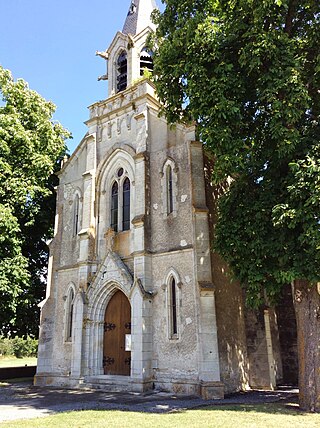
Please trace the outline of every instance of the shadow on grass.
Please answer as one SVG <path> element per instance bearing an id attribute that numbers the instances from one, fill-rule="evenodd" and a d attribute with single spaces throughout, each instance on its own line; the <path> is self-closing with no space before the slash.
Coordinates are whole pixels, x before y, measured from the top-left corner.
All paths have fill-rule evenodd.
<path id="1" fill-rule="evenodd" d="M 198 397 L 184 397 L 161 393 L 140 394 L 136 393 L 113 393 L 94 390 L 71 390 L 56 388 L 33 387 L 31 379 L 13 379 L 1 384 L 0 402 L 0 406 L 9 404 L 20 410 L 25 408 L 43 410 L 53 413 L 87 410 L 106 411 L 120 411 L 136 413 L 159 413 L 163 414 L 174 413 L 184 413 L 188 410 L 205 411 L 213 411 L 254 412 L 270 414 L 300 415 L 304 413 L 299 410 L 296 393 L 276 391 L 253 391 L 235 394 L 223 400 L 217 400 L 206 402 Z"/>
<path id="2" fill-rule="evenodd" d="M 195 409 L 198 410 L 202 410 L 211 411 L 220 410 L 224 411 L 241 412 L 250 412 L 270 414 L 282 414 L 294 416 L 305 414 L 308 413 L 299 409 L 298 403 L 282 403 L 284 404 L 276 403 L 269 403 L 267 404 L 248 404 L 228 405 L 208 406 Z"/>
<path id="3" fill-rule="evenodd" d="M 11 386 L 14 384 L 21 384 L 19 383 L 25 384 L 29 384 L 31 387 L 33 384 L 33 377 L 25 377 L 21 378 L 5 379 L 1 379 L 0 382 L 0 386 Z"/>

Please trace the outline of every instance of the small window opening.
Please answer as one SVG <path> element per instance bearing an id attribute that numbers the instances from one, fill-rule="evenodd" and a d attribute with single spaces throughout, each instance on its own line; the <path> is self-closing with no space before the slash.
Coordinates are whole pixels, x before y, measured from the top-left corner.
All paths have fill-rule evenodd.
<path id="1" fill-rule="evenodd" d="M 68 304 L 68 311 L 67 330 L 67 340 L 70 341 L 72 340 L 73 319 L 74 300 L 74 292 L 72 288 L 69 293 Z"/>
<path id="2" fill-rule="evenodd" d="M 173 192 L 172 173 L 172 168 L 169 164 L 166 170 L 167 191 L 167 214 L 169 214 L 173 212 Z"/>
<path id="3" fill-rule="evenodd" d="M 73 236 L 75 236 L 78 234 L 79 230 L 79 197 L 77 194 L 74 200 L 74 204 L 73 219 Z"/>
<path id="4" fill-rule="evenodd" d="M 116 233 L 118 230 L 118 183 L 116 182 L 115 181 L 112 187 L 111 198 L 111 227 Z"/>
<path id="5" fill-rule="evenodd" d="M 126 52 L 123 51 L 118 58 L 117 67 L 118 76 L 117 77 L 117 92 L 121 92 L 127 88 L 127 56 Z"/>
<path id="6" fill-rule="evenodd" d="M 143 76 L 145 72 L 145 71 L 153 73 L 153 52 L 147 49 L 148 48 L 143 48 L 140 55 L 140 76 Z"/>
<path id="7" fill-rule="evenodd" d="M 131 229 L 130 228 L 130 182 L 129 178 L 126 178 L 123 183 L 123 223 L 122 227 L 123 231 Z"/>
<path id="8" fill-rule="evenodd" d="M 130 6 L 128 15 L 130 15 L 136 12 L 136 6 L 134 2 L 132 2 Z"/>
<path id="9" fill-rule="evenodd" d="M 176 286 L 176 282 L 174 278 L 172 278 L 170 286 L 171 308 L 171 336 L 176 336 L 177 334 L 177 301 Z"/>

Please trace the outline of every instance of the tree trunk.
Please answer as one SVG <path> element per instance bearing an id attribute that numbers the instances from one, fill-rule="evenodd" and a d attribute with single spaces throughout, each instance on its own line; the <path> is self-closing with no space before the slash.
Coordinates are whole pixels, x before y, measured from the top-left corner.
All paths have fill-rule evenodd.
<path id="1" fill-rule="evenodd" d="M 297 324 L 298 357 L 299 361 L 299 400 L 300 408 L 307 411 L 320 412 L 320 293 L 320 289 L 316 285 L 312 285 L 308 282 L 304 280 L 295 280 L 292 285 L 293 291 L 293 298 Z"/>

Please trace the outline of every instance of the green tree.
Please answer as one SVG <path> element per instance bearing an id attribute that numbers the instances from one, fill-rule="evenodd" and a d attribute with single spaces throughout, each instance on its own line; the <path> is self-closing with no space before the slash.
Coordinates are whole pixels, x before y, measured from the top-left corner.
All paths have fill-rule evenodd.
<path id="1" fill-rule="evenodd" d="M 256 306 L 266 297 L 269 302 L 274 302 L 285 283 L 292 282 L 298 332 L 300 407 L 310 410 L 320 410 L 320 299 L 316 283 L 320 278 L 320 181 L 320 130 L 319 121 L 320 97 L 320 2 L 315 0 L 195 0 L 163 0 L 166 8 L 162 15 L 158 12 L 154 18 L 158 26 L 153 42 L 157 47 L 155 55 L 155 82 L 165 115 L 171 123 L 183 120 L 196 120 L 200 139 L 215 158 L 214 181 L 218 183 L 231 176 L 231 184 L 219 201 L 219 213 L 216 231 L 215 247 L 229 264 L 234 275 L 246 289 L 249 303 Z"/>
<path id="2" fill-rule="evenodd" d="M 46 242 L 52 234 L 52 228 L 55 205 L 53 190 L 55 179 L 52 174 L 57 169 L 59 160 L 66 152 L 65 139 L 70 135 L 59 123 L 53 122 L 52 117 L 56 107 L 51 103 L 46 101 L 34 91 L 30 90 L 23 80 L 14 81 L 9 71 L 0 67 L 0 92 L 3 100 L 0 106 L 0 333 L 38 334 L 39 312 L 37 305 L 45 296 L 45 282 L 48 253 Z"/>

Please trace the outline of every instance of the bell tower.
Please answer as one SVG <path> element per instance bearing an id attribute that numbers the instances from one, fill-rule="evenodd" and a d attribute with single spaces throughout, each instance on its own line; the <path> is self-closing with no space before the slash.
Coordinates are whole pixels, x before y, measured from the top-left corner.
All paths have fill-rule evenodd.
<path id="1" fill-rule="evenodd" d="M 147 38 L 150 32 L 154 30 L 155 26 L 151 19 L 151 13 L 156 7 L 155 0 L 132 0 L 130 4 L 129 8 L 122 31 L 118 31 L 108 49 L 104 52 L 98 52 L 96 53 L 107 61 L 107 71 L 106 75 L 100 77 L 99 80 L 108 80 L 108 97 L 112 96 L 132 86 L 147 71 L 152 71 L 153 66 L 152 59 L 152 52 L 149 51 L 146 45 Z"/>

